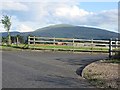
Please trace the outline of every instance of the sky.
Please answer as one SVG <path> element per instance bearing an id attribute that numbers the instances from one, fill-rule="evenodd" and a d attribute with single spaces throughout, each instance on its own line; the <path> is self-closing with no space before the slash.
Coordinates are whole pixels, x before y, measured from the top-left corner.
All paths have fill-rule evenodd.
<path id="1" fill-rule="evenodd" d="M 13 0 L 10 0 L 6 1 L 5 3 L 5 1 L 1 3 L 0 8 L 0 20 L 4 14 L 5 15 L 11 16 L 11 20 L 12 24 L 10 31 L 14 31 L 25 32 L 33 31 L 39 28 L 42 28 L 50 25 L 61 24 L 69 24 L 79 26 L 83 26 L 99 28 L 104 29 L 115 32 L 118 32 L 118 2 L 80 2 L 80 0 L 72 0 L 74 1 L 66 0 L 62 0 L 58 1 L 54 0 L 34 1 L 31 2 L 29 1 L 22 2 L 18 0 L 18 1 Z M 5 30 L 2 24 L 0 22 L 0 32 L 4 32 Z"/>

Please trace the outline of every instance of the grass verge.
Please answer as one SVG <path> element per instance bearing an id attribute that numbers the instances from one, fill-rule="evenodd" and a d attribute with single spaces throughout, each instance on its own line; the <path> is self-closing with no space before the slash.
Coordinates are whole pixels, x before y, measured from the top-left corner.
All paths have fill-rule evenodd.
<path id="1" fill-rule="evenodd" d="M 120 64 L 120 59 L 111 59 L 109 60 L 103 60 L 100 62 L 105 63 L 113 63 Z"/>
<path id="2" fill-rule="evenodd" d="M 81 51 L 85 52 L 83 51 L 88 52 L 93 52 L 91 51 L 96 52 L 108 52 L 108 48 L 99 47 L 101 48 L 93 47 L 95 48 L 87 47 L 77 47 L 71 46 L 57 45 L 30 45 L 29 48 L 34 49 L 47 49 L 52 50 L 65 51 L 72 51 L 81 52 Z"/>
<path id="3" fill-rule="evenodd" d="M 5 45 L 2 46 L 2 50 L 8 50 L 23 49 L 27 49 L 42 50 L 50 50 L 63 51 L 67 51 L 82 52 L 100 52 L 104 53 L 108 52 L 108 48 L 99 47 L 101 48 L 93 47 L 95 48 L 87 47 L 75 47 L 71 46 L 59 45 L 39 45 L 41 44 L 37 45 L 29 45 L 29 46 L 26 44 L 20 44 L 17 46 L 18 45 L 13 45 L 9 46 Z"/>

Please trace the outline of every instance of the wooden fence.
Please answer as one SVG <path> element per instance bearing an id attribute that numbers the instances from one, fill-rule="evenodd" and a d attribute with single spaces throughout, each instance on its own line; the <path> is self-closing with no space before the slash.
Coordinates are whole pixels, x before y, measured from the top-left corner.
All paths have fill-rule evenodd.
<path id="1" fill-rule="evenodd" d="M 109 53 L 109 57 L 112 57 L 112 55 L 117 53 L 118 51 L 119 53 L 119 45 L 120 43 L 118 39 L 114 40 L 110 39 L 111 40 L 95 40 L 91 39 L 91 40 L 86 39 L 82 39 L 68 38 L 58 38 L 52 37 L 54 38 L 46 37 L 40 37 L 32 36 L 34 37 L 29 36 L 28 39 L 28 45 L 34 45 L 32 46 L 39 45 L 45 45 L 45 46 L 49 45 L 58 46 L 70 46 L 74 47 L 72 49 L 72 51 L 78 50 L 78 48 L 92 48 L 89 50 L 82 50 L 80 51 L 91 52 L 103 52 L 103 51 L 107 53 Z M 97 49 L 94 49 L 95 48 Z"/>
<path id="2" fill-rule="evenodd" d="M 113 53 L 116 54 L 120 53 L 120 39 L 119 41 L 117 37 L 116 40 L 112 40 L 112 37 L 109 41 L 109 57 L 110 59 L 113 55 Z"/>

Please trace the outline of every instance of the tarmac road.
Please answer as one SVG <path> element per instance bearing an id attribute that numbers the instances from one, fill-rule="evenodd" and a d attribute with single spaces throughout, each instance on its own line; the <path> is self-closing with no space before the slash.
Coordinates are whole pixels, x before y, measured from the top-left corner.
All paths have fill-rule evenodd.
<path id="1" fill-rule="evenodd" d="M 79 54 L 60 52 L 45 52 L 27 51 L 3 51 L 2 54 L 2 87 L 5 88 L 88 88 L 93 87 L 84 79 L 80 76 L 81 69 L 87 64 L 96 60 L 103 59 L 101 58 L 105 58 L 108 56 L 105 54 Z"/>

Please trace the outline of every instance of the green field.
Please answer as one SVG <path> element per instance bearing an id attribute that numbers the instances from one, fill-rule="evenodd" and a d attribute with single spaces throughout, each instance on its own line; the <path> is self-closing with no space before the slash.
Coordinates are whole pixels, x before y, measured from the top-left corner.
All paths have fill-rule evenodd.
<path id="1" fill-rule="evenodd" d="M 94 47 L 95 48 L 87 47 L 80 47 L 68 46 L 62 45 L 64 46 L 60 45 L 37 45 L 33 46 L 35 45 L 30 45 L 29 48 L 36 49 L 47 49 L 60 50 L 72 50 L 83 51 L 87 50 L 85 51 L 92 51 L 90 50 L 97 51 L 108 51 L 108 49 L 107 48 L 103 48 L 102 46 L 102 48 L 98 48 Z"/>
<path id="2" fill-rule="evenodd" d="M 58 51 L 56 50 L 61 51 L 71 51 L 82 52 L 80 51 L 87 52 L 108 52 L 108 48 L 102 47 L 91 47 L 93 48 L 89 47 L 76 47 L 72 46 L 58 45 L 29 45 L 25 44 L 27 45 L 23 44 L 19 44 L 18 46 L 16 45 L 7 46 L 5 45 L 2 46 L 2 50 L 14 50 L 18 49 L 16 50 L 23 49 L 29 49 L 44 50 L 54 50 Z"/>

